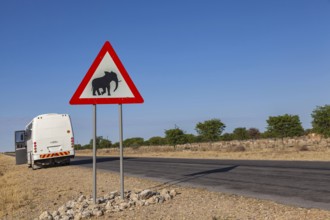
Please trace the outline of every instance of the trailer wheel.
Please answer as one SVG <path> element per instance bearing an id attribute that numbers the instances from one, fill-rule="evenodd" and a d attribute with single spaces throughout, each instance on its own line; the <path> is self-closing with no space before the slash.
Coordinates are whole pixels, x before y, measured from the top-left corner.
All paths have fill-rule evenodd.
<path id="1" fill-rule="evenodd" d="M 32 170 L 36 170 L 38 167 L 34 164 L 32 164 Z"/>

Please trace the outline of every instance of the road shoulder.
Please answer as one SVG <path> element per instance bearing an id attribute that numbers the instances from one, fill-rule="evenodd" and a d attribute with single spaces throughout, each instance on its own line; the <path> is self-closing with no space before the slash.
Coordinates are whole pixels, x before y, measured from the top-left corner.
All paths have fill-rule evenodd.
<path id="1" fill-rule="evenodd" d="M 190 187 L 184 187 L 173 185 L 166 185 L 162 183 L 133 177 L 125 177 L 125 190 L 150 189 L 160 189 L 165 188 L 174 189 L 180 194 L 172 200 L 166 203 L 140 207 L 133 210 L 113 213 L 102 218 L 106 219 L 112 217 L 116 219 L 120 218 L 125 219 L 181 219 L 185 218 L 206 219 L 330 219 L 330 211 L 314 209 L 308 209 L 284 205 L 270 201 L 250 198 L 246 197 L 207 191 L 209 190 Z M 91 195 L 92 185 L 92 170 L 73 166 L 54 167 L 33 171 L 25 165 L 15 165 L 13 157 L 0 155 L 0 190 L 1 194 L 0 215 L 0 219 L 29 219 L 39 216 L 43 211 L 47 210 L 51 212 L 57 209 L 71 199 L 76 198 L 81 194 L 87 195 Z M 98 196 L 102 196 L 112 191 L 119 190 L 119 176 L 117 173 L 98 171 L 97 179 L 98 187 Z"/>

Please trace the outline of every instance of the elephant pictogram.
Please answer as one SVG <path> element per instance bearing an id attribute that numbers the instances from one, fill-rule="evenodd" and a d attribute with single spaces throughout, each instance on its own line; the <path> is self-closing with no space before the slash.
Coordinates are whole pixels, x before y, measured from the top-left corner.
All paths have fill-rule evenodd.
<path id="1" fill-rule="evenodd" d="M 102 89 L 102 95 L 106 93 L 107 91 L 107 95 L 110 96 L 110 84 L 113 80 L 115 83 L 115 88 L 114 90 L 115 92 L 118 87 L 118 78 L 116 73 L 112 71 L 111 72 L 105 71 L 104 70 L 105 75 L 101 77 L 93 79 L 92 82 L 93 97 L 94 96 L 96 96 L 96 91 L 97 93 L 97 95 L 101 95 L 100 89 Z"/>

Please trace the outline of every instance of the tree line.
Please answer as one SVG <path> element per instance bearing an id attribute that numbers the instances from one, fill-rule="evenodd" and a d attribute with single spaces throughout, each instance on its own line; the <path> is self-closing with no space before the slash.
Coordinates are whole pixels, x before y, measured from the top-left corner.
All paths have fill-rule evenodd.
<path id="1" fill-rule="evenodd" d="M 226 127 L 226 125 L 219 119 L 212 119 L 197 123 L 195 129 L 198 135 L 188 134 L 177 126 L 172 129 L 165 130 L 164 137 L 158 136 L 152 137 L 146 140 L 140 137 L 127 138 L 123 142 L 123 146 L 128 147 L 150 146 L 169 145 L 175 146 L 180 144 L 204 142 L 226 141 L 237 140 L 259 139 L 262 138 L 275 138 L 296 137 L 302 136 L 312 132 L 323 136 L 324 137 L 330 137 L 330 105 L 323 106 L 317 106 L 313 111 L 311 115 L 312 119 L 312 128 L 305 130 L 302 125 L 299 116 L 287 114 L 276 116 L 271 116 L 266 120 L 267 124 L 266 131 L 260 133 L 259 129 L 251 127 L 252 128 L 241 127 L 235 128 L 232 133 L 223 133 Z M 114 148 L 119 146 L 119 142 L 113 143 L 109 140 L 99 136 L 96 140 L 96 144 L 97 148 Z M 93 140 L 90 140 L 90 143 L 85 145 L 76 144 L 74 149 L 91 149 L 92 147 Z"/>

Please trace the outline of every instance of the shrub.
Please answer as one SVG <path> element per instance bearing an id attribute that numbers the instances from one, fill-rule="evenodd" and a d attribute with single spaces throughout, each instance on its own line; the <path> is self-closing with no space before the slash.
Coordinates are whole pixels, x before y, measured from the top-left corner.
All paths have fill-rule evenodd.
<path id="1" fill-rule="evenodd" d="M 242 152 L 246 151 L 245 147 L 243 146 L 234 146 L 236 147 L 232 148 L 232 152 Z"/>
<path id="2" fill-rule="evenodd" d="M 299 150 L 300 151 L 309 151 L 309 150 L 308 146 L 304 145 L 300 147 Z"/>

